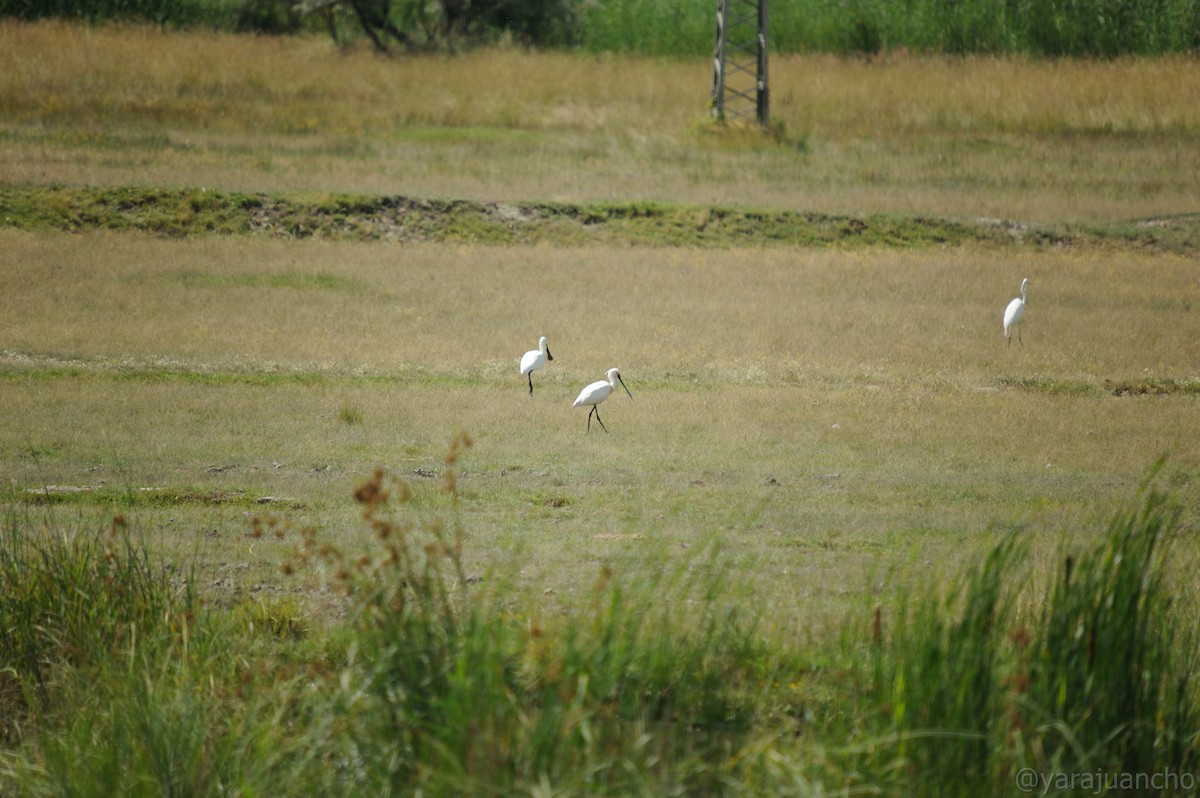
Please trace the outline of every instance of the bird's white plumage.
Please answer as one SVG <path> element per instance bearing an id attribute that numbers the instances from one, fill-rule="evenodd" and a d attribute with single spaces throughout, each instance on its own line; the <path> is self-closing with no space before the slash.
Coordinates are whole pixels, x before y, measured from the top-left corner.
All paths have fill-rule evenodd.
<path id="1" fill-rule="evenodd" d="M 548 339 L 543 335 L 539 340 L 538 349 L 527 351 L 520 360 L 520 374 L 528 375 L 529 393 L 533 395 L 532 371 L 542 367 L 549 361 L 554 359 L 548 348 Z"/>
<path id="2" fill-rule="evenodd" d="M 1023 314 L 1024 306 L 1024 300 L 1020 298 L 1015 298 L 1007 305 L 1004 315 L 1004 330 L 1006 335 L 1009 328 L 1019 322 Z"/>
<path id="3" fill-rule="evenodd" d="M 1010 329 L 1015 326 L 1019 325 L 1024 313 L 1027 295 L 1027 287 L 1029 280 L 1026 278 L 1022 281 L 1020 290 L 1021 296 L 1010 301 L 1005 310 L 1003 320 L 1003 334 L 1011 341 Z"/>
<path id="4" fill-rule="evenodd" d="M 573 407 L 577 407 L 589 405 L 596 405 L 605 400 L 617 386 L 619 380 L 621 385 L 629 393 L 628 388 L 624 386 L 617 368 L 612 368 L 607 371 L 607 379 L 594 382 L 585 387 L 573 403 Z"/>
<path id="5" fill-rule="evenodd" d="M 584 388 L 574 402 L 572 407 L 577 407 L 589 405 L 595 405 L 603 401 L 611 394 L 613 387 L 608 381 L 602 380 L 590 384 Z"/>
<path id="6" fill-rule="evenodd" d="M 610 368 L 606 375 L 606 380 L 596 381 L 586 386 L 573 403 L 572 407 L 578 407 L 591 405 L 593 410 L 589 412 L 588 421 L 588 427 L 590 431 L 590 422 L 592 414 L 595 413 L 597 420 L 606 431 L 603 423 L 600 419 L 598 411 L 598 404 L 604 401 L 616 388 L 619 383 L 625 389 L 627 394 L 632 398 L 631 394 L 621 378 L 617 368 Z"/>
<path id="7" fill-rule="evenodd" d="M 547 338 L 543 336 L 539 340 L 538 349 L 527 351 L 522 357 L 520 361 L 520 373 L 524 375 L 545 365 L 547 361 L 553 359 L 549 352 Z"/>

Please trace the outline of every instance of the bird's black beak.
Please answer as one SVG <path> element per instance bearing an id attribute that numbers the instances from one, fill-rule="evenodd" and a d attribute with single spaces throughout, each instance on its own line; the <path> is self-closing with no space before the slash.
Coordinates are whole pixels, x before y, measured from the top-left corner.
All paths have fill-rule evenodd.
<path id="1" fill-rule="evenodd" d="M 618 379 L 622 386 L 626 391 L 630 398 L 632 398 L 632 394 L 630 392 L 628 388 L 625 384 L 622 377 L 618 373 Z"/>
<path id="2" fill-rule="evenodd" d="M 548 348 L 547 349 L 547 359 L 548 361 L 552 361 L 554 359 Z"/>

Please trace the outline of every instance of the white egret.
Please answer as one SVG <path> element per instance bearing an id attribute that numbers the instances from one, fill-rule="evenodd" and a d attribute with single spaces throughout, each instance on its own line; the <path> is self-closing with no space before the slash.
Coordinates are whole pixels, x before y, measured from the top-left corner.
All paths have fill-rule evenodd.
<path id="1" fill-rule="evenodd" d="M 1017 327 L 1019 342 L 1023 344 L 1021 338 L 1020 323 L 1022 319 L 1026 303 L 1028 278 L 1024 278 L 1020 286 L 1021 297 L 1012 299 L 1005 309 L 1003 320 L 1003 332 L 1011 346 L 1011 339 L 1010 329 L 1015 326 Z"/>
<path id="2" fill-rule="evenodd" d="M 530 396 L 533 394 L 532 371 L 542 367 L 549 361 L 554 359 L 548 348 L 548 339 L 542 335 L 539 340 L 538 349 L 527 351 L 520 360 L 520 374 L 528 375 Z"/>
<path id="3" fill-rule="evenodd" d="M 587 429 L 590 433 L 590 423 L 593 413 L 603 429 L 607 432 L 598 412 L 598 404 L 602 402 L 616 389 L 618 381 L 632 399 L 632 395 L 624 383 L 617 368 L 610 368 L 607 373 L 607 379 L 594 382 L 585 387 L 574 402 L 572 407 L 579 407 L 591 404 L 592 408 L 589 413 Z"/>

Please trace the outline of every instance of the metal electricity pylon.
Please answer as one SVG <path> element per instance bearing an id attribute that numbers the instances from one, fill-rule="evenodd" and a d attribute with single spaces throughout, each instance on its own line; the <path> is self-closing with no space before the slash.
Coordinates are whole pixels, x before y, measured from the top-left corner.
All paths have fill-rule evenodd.
<path id="1" fill-rule="evenodd" d="M 768 0 L 717 0 L 716 41 L 713 63 L 712 107 L 714 116 L 720 120 L 733 120 L 754 114 L 759 124 L 766 126 L 769 120 L 769 98 L 767 49 L 768 35 Z"/>

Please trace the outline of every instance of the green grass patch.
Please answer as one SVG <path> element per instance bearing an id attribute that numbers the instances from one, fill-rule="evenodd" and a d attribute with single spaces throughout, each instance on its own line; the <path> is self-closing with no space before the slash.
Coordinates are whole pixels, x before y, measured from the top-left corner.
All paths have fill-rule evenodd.
<path id="1" fill-rule="evenodd" d="M 243 233 L 249 231 L 245 196 L 195 190 L 178 190 L 127 188 L 58 188 L 29 190 L 5 186 L 0 188 L 0 218 L 5 224 L 24 229 L 58 229 L 74 231 L 90 229 L 135 230 L 170 236 L 177 236 L 201 233 Z"/>
<path id="2" fill-rule="evenodd" d="M 738 247 L 743 246 L 868 247 L 922 248 L 974 244 L 1045 247 L 1106 246 L 1186 253 L 1200 252 L 1200 217 L 1180 219 L 1154 226 L 1144 224 L 1133 237 L 1125 225 L 1086 228 L 1025 228 L 1019 237 L 1001 224 L 893 214 L 846 216 L 726 207 L 703 207 L 661 203 L 496 203 L 359 195 L 251 195 L 187 189 L 172 190 L 2 186 L 0 190 L 0 222 L 19 229 L 80 231 L 90 229 L 133 230 L 171 237 L 205 234 L 257 233 L 290 238 L 317 237 L 340 241 L 378 240 L 427 241 L 509 245 L 526 244 Z M 353 282 L 327 274 L 305 275 L 280 274 L 231 277 L 190 271 L 179 278 L 194 284 L 225 285 L 224 280 L 249 280 L 252 286 L 350 291 Z"/>
<path id="3" fill-rule="evenodd" d="M 353 405 L 346 403 L 341 406 L 338 412 L 338 419 L 343 423 L 349 425 L 358 425 L 363 423 L 364 419 L 362 411 Z"/>
<path id="4" fill-rule="evenodd" d="M 1107 393 L 1116 396 L 1145 396 L 1200 395 L 1200 379 L 1182 379 L 1150 377 L 1131 379 L 1104 379 L 1102 386 L 1086 380 L 1048 377 L 1002 377 L 997 380 L 1000 387 L 1058 396 L 1083 396 L 1093 394 Z"/>
<path id="5" fill-rule="evenodd" d="M 306 617 L 303 605 L 295 597 L 259 597 L 244 600 L 232 607 L 230 611 L 235 627 L 239 627 L 244 633 L 251 636 L 264 635 L 273 639 L 287 641 L 301 641 L 309 635 L 311 625 Z"/>
<path id="6" fill-rule="evenodd" d="M 1192 379 L 1178 380 L 1171 378 L 1144 378 L 1128 380 L 1105 380 L 1104 389 L 1115 396 L 1140 396 L 1144 395 L 1161 396 L 1177 394 L 1194 395 L 1200 395 L 1200 379 Z"/>
<path id="7" fill-rule="evenodd" d="M 235 489 L 201 489 L 182 487 L 129 487 L 74 485 L 50 485 L 23 489 L 21 499 L 24 504 L 42 506 L 77 506 L 100 507 L 128 510 L 140 508 L 160 508 L 194 506 L 226 506 L 246 508 L 265 505 L 282 506 L 292 509 L 300 509 L 304 505 L 301 501 L 270 496 L 258 495 Z"/>
<path id="8" fill-rule="evenodd" d="M 1087 380 L 1063 378 L 1041 377 L 1002 377 L 998 379 L 999 387 L 1057 396 L 1083 396 L 1099 392 L 1098 387 Z"/>

